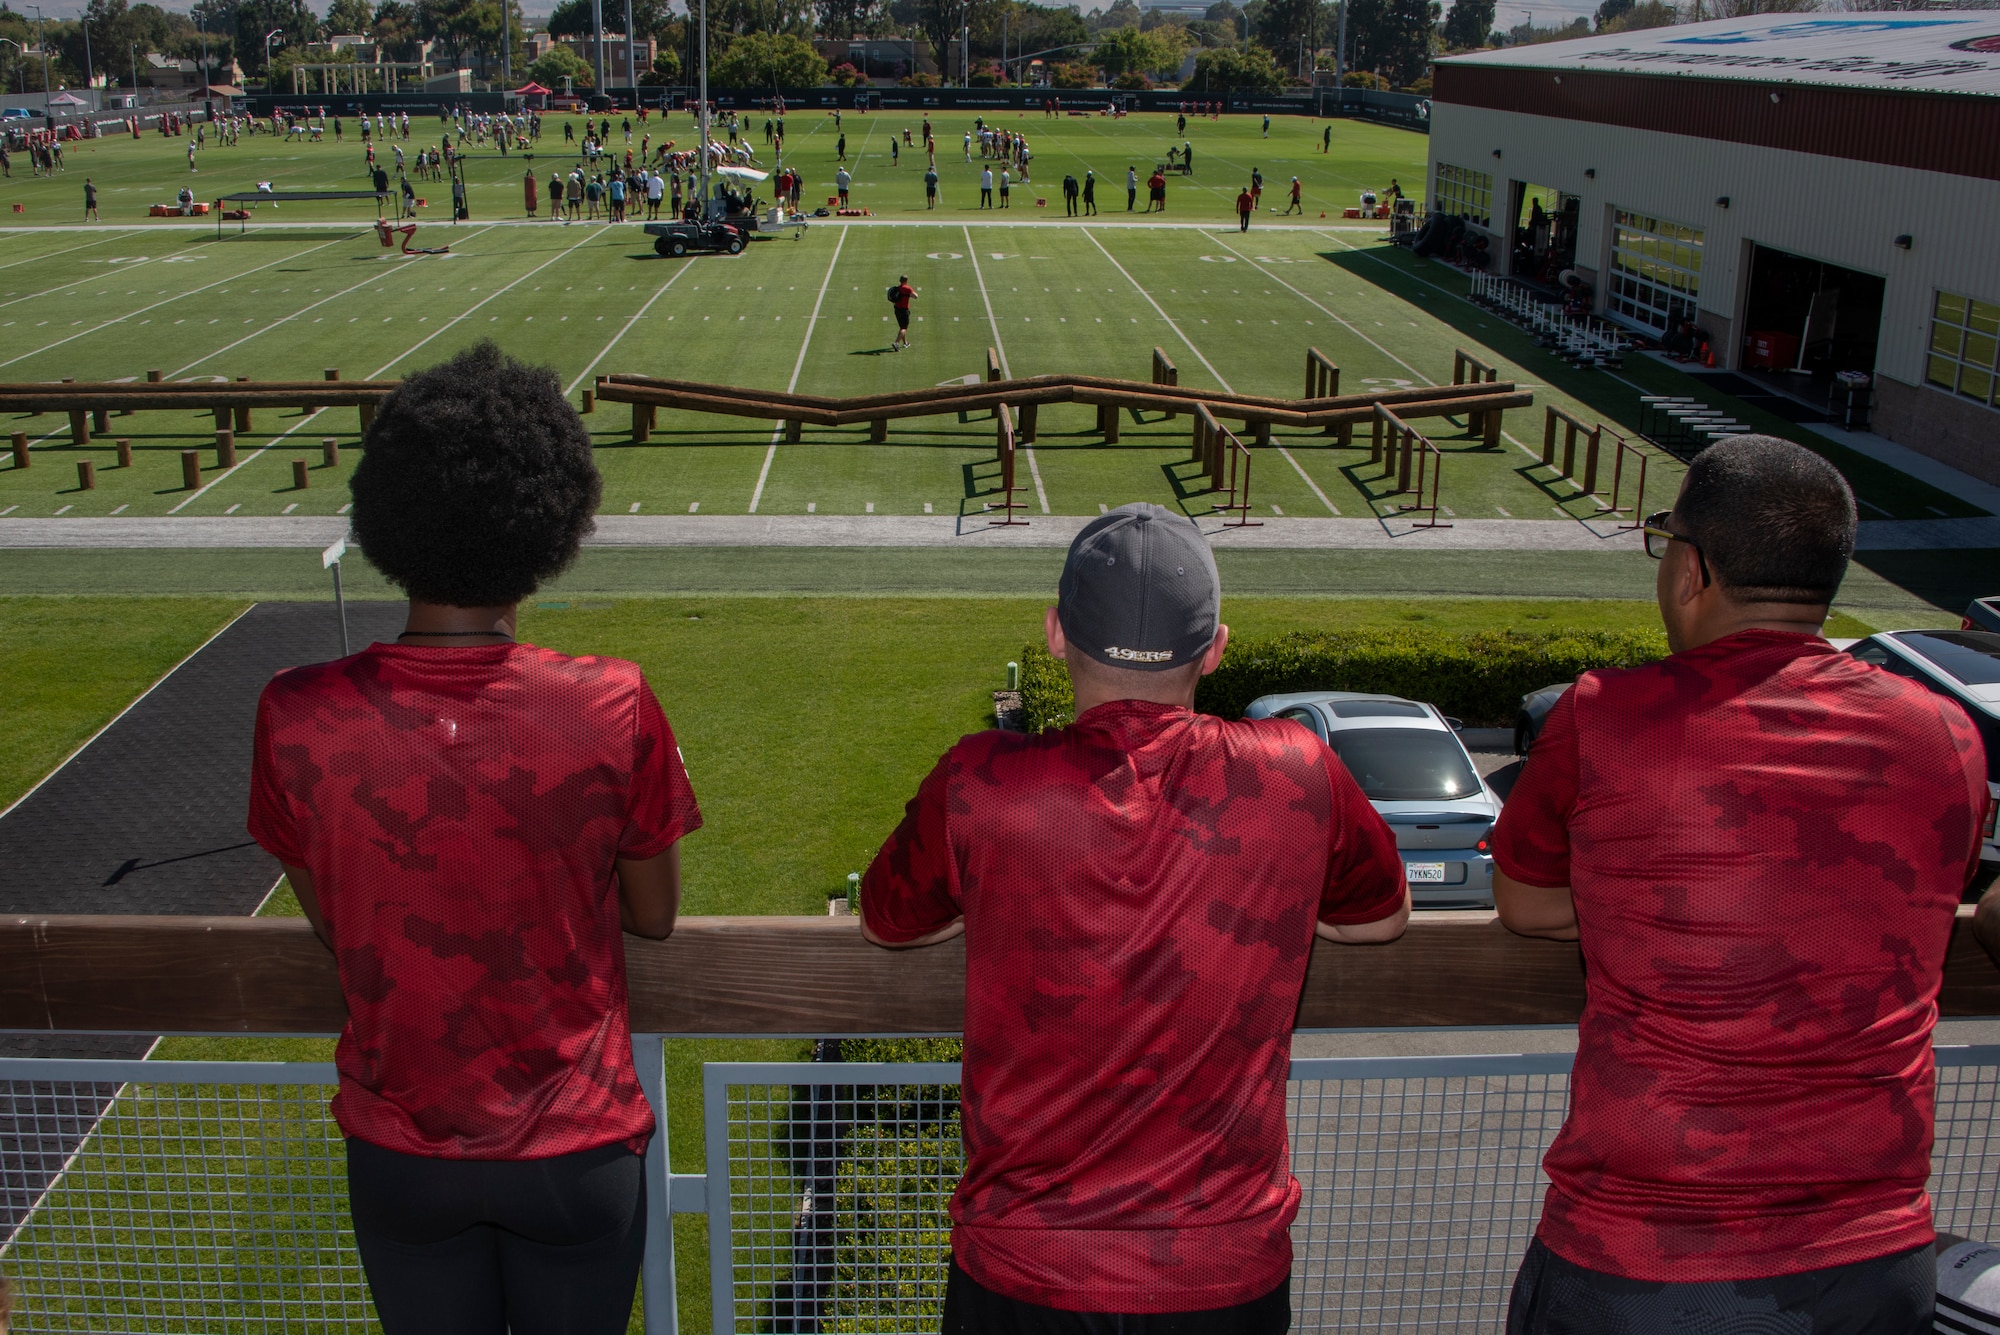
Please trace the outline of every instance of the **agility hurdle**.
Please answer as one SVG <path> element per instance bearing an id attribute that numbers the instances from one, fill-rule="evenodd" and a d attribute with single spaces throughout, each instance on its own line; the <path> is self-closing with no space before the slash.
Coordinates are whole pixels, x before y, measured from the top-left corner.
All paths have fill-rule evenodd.
<path id="1" fill-rule="evenodd" d="M 1467 349 L 1459 348 L 1454 351 L 1453 385 L 1498 383 L 1499 377 L 1497 368 L 1472 354 Z M 1470 434 L 1481 434 L 1485 432 L 1484 413 L 1471 411 L 1467 416 L 1467 429 Z M 1490 446 L 1497 445 L 1497 432 L 1492 432 L 1486 442 Z"/>
<path id="2" fill-rule="evenodd" d="M 1415 503 L 1397 505 L 1398 512 L 1428 511 L 1428 518 L 1414 523 L 1419 528 L 1452 527 L 1450 523 L 1438 520 L 1443 454 L 1431 440 L 1383 406 L 1377 405 L 1372 425 L 1371 461 L 1385 463 L 1385 476 L 1391 473 L 1396 477 L 1396 486 L 1390 495 L 1416 494 Z M 1430 490 L 1429 503 L 1423 501 L 1427 476 Z M 1414 488 L 1412 484 L 1412 462 L 1415 466 Z"/>
<path id="3" fill-rule="evenodd" d="M 997 454 L 1001 467 L 1001 491 L 1003 499 L 997 507 L 1003 511 L 1003 518 L 988 521 L 989 526 L 1026 526 L 1030 521 L 1016 517 L 1015 511 L 1026 509 L 1026 503 L 1017 498 L 1016 465 L 1017 440 L 1012 411 L 1004 402 L 995 408 Z"/>

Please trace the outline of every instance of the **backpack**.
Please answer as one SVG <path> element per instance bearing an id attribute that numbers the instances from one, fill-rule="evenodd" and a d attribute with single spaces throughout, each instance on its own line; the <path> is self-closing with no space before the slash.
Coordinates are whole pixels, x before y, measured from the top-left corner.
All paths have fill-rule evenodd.
<path id="1" fill-rule="evenodd" d="M 892 304 L 896 302 L 901 289 L 901 283 L 888 287 L 886 294 L 887 300 Z"/>

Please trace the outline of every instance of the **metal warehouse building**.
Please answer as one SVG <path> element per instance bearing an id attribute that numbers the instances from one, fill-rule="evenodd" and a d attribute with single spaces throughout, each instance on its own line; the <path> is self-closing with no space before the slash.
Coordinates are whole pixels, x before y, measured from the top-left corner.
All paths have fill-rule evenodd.
<path id="1" fill-rule="evenodd" d="M 1494 270 L 1551 283 L 1568 268 L 1590 283 L 1601 314 L 1657 337 L 1689 318 L 1708 334 L 1717 366 L 1779 407 L 1826 403 L 1840 371 L 1873 373 L 1875 431 L 1990 482 L 2000 482 L 2000 11 L 1939 11 L 1816 16 L 1764 15 L 1502 50 L 1443 60 L 1435 67 L 1430 209 L 1463 216 L 1490 236 Z"/>

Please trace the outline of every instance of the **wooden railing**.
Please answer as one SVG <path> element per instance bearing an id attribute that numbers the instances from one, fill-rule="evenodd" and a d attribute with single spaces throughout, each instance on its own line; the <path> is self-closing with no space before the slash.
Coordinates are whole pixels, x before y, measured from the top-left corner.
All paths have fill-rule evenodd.
<path id="1" fill-rule="evenodd" d="M 1224 491 L 1225 497 L 1213 503 L 1212 509 L 1218 513 L 1238 515 L 1236 519 L 1226 521 L 1224 527 L 1239 528 L 1262 526 L 1262 521 L 1251 518 L 1250 481 L 1253 460 L 1250 450 L 1232 433 L 1220 425 L 1206 405 L 1198 405 L 1194 414 L 1191 458 L 1200 465 L 1210 491 Z"/>
<path id="2" fill-rule="evenodd" d="M 302 919 L 14 915 L 0 920 L 0 1030 L 160 1033 L 326 1033 L 340 1029 L 346 1017 L 333 958 Z M 837 1036 L 960 1032 L 964 1014 L 963 941 L 899 953 L 868 945 L 853 918 L 685 918 L 666 942 L 625 938 L 634 1030 L 681 1035 Z M 1584 1000 L 1584 971 L 1577 946 L 1513 936 L 1488 912 L 1419 913 L 1399 941 L 1368 947 L 1316 941 L 1295 1023 L 1307 1029 L 1574 1024 Z M 1972 938 L 1969 906 L 1960 910 L 1948 951 L 1940 1007 L 1950 1017 L 2000 1016 L 2000 973 Z"/>
<path id="3" fill-rule="evenodd" d="M 1498 368 L 1460 347 L 1454 351 L 1453 384 L 1493 384 L 1499 381 Z M 1467 413 L 1467 431 L 1473 434 L 1489 434 L 1483 413 Z M 1496 439 L 1487 439 L 1488 446 L 1498 444 Z"/>
<path id="4" fill-rule="evenodd" d="M 1011 409 L 1003 404 L 996 409 L 996 448 L 1000 471 L 1000 492 L 1003 499 L 997 506 L 1003 511 L 1003 518 L 989 521 L 989 526 L 1026 526 L 1029 521 L 1016 517 L 1016 512 L 1026 508 L 1025 502 L 1018 497 L 1020 489 L 1016 480 L 1016 462 L 1017 454 L 1016 433 Z"/>
<path id="5" fill-rule="evenodd" d="M 1556 405 L 1546 405 L 1541 463 L 1579 487 L 1579 496 L 1595 498 L 1599 493 L 1600 456 L 1607 428 L 1600 424 L 1590 424 Z M 1620 526 L 1633 529 L 1643 522 L 1645 485 L 1650 454 L 1642 448 L 1613 431 L 1613 476 L 1610 503 L 1596 502 L 1596 513 L 1617 515 L 1629 509 L 1633 514 L 1633 523 Z M 1636 468 L 1635 498 L 1629 506 L 1622 501 L 1628 456 Z M 1576 463 L 1579 440 L 1583 445 L 1583 466 L 1579 477 Z M 1561 436 L 1560 464 L 1557 460 L 1557 438 Z"/>

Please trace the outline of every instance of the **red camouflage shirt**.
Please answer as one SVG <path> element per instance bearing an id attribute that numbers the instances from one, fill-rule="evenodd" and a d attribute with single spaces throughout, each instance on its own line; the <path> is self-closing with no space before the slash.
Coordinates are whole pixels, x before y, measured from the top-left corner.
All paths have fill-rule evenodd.
<path id="1" fill-rule="evenodd" d="M 965 915 L 967 964 L 962 1123 L 968 1166 L 951 1204 L 955 1260 L 980 1285 L 1018 1300 L 1069 1310 L 1128 1313 L 1204 1310 L 1257 1299 L 1286 1279 L 1300 1188 L 1288 1170 L 1285 1098 L 1291 1032 L 1316 920 L 1361 924 L 1391 915 L 1403 901 L 1403 874 L 1391 834 L 1344 768 L 1312 734 L 1286 721 L 1231 722 L 1169 706 L 1123 701 L 1091 709 L 1068 728 L 1031 737 L 992 731 L 962 739 L 928 776 L 863 881 L 862 907 L 871 930 L 884 941 L 909 941 Z"/>
<path id="2" fill-rule="evenodd" d="M 1572 887 L 1588 979 L 1567 1120 L 1544 1161 L 1550 1185 L 1538 1236 L 1558 1255 L 1589 1268 L 1638 1280 L 1684 1282 L 1757 1278 L 1871 1260 L 1932 1241 L 1928 1177 L 1933 1095 L 1931 1037 L 1952 916 L 1977 859 L 1986 774 L 1980 740 L 1958 707 L 1918 685 L 1861 663 L 1816 637 L 1749 630 L 1635 670 L 1587 672 L 1552 711 L 1494 832 L 1495 862 L 1527 885 Z"/>
<path id="3" fill-rule="evenodd" d="M 624 1142 L 639 1151 L 655 1125 L 633 1069 L 614 860 L 656 857 L 702 822 L 669 725 L 638 667 L 616 658 L 571 658 L 526 644 L 447 648 L 377 644 L 349 658 L 281 673 L 263 691 L 256 725 L 249 832 L 281 862 L 310 870 L 334 948 L 350 1017 L 335 1051 L 340 1084 L 331 1109 L 344 1134 L 399 1152 L 447 1159 L 526 1160 Z"/>

